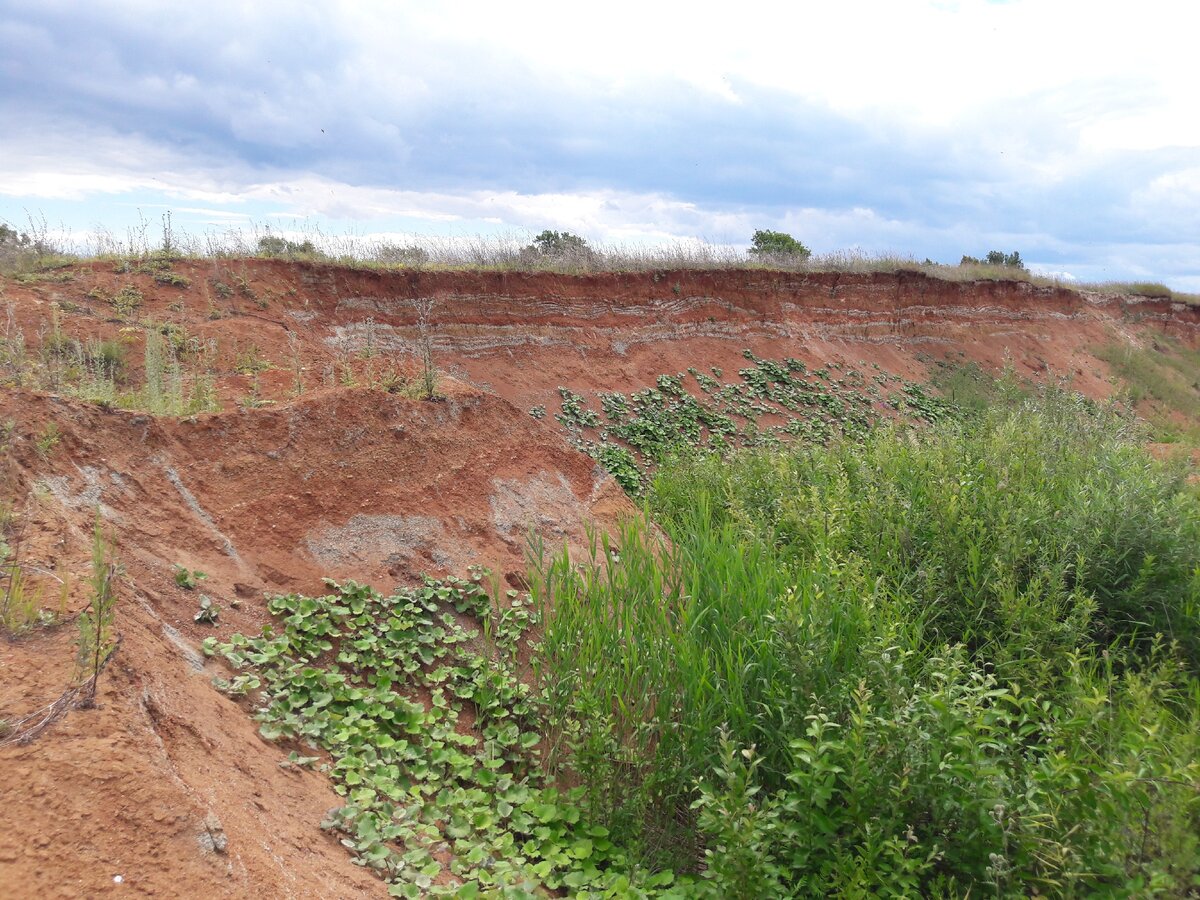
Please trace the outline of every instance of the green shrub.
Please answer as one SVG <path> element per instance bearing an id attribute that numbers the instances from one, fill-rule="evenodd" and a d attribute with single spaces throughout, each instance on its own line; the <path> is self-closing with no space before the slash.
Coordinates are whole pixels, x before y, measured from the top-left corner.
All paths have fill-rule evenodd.
<path id="1" fill-rule="evenodd" d="M 119 317 L 123 319 L 130 317 L 143 303 L 143 296 L 139 289 L 132 285 L 124 285 L 112 298 L 113 305 Z"/>
<path id="2" fill-rule="evenodd" d="M 1192 575 L 1200 560 L 1200 514 L 1179 470 L 1153 462 L 1141 447 L 1142 433 L 1127 419 L 1071 395 L 1053 390 L 1013 411 L 995 411 L 976 423 L 945 423 L 929 436 L 883 429 L 859 447 L 801 448 L 791 456 L 763 458 L 721 473 L 713 462 L 696 462 L 681 479 L 665 480 L 659 491 L 679 494 L 664 511 L 671 518 L 690 492 L 722 489 L 721 513 L 775 543 L 788 564 L 803 565 L 823 551 L 862 561 L 913 598 L 940 640 L 965 643 L 979 651 L 1010 652 L 1012 628 L 1028 628 L 1031 666 L 1055 645 L 1070 649 L 1086 638 L 1103 646 L 1114 640 L 1133 641 L 1145 648 L 1158 631 L 1179 642 L 1189 665 L 1200 671 L 1200 625 L 1193 616 L 1200 603 Z"/>
<path id="3" fill-rule="evenodd" d="M 44 460 L 48 459 L 61 442 L 61 432 L 56 422 L 51 421 L 47 423 L 37 436 L 34 443 L 36 452 Z"/>
<path id="4" fill-rule="evenodd" d="M 104 339 L 89 340 L 83 348 L 84 357 L 86 362 L 96 373 L 115 380 L 123 373 L 126 359 L 126 346 L 118 340 Z"/>
<path id="5" fill-rule="evenodd" d="M 766 260 L 777 259 L 789 259 L 803 261 L 811 257 L 811 250 L 790 234 L 769 230 L 758 230 L 753 233 L 749 253 L 753 256 Z"/>
<path id="6" fill-rule="evenodd" d="M 186 288 L 190 286 L 191 282 L 187 276 L 169 271 L 156 272 L 153 277 L 156 282 L 160 284 L 181 288 Z"/>
<path id="7" fill-rule="evenodd" d="M 271 257 L 282 257 L 309 256 L 318 255 L 317 248 L 311 240 L 305 240 L 301 242 L 296 242 L 274 235 L 266 235 L 259 239 L 257 246 L 259 255 Z"/>
<path id="8" fill-rule="evenodd" d="M 195 590 L 199 582 L 207 578 L 207 574 L 199 570 L 190 570 L 183 566 L 175 564 L 173 577 L 177 586 L 190 591 Z"/>
<path id="9" fill-rule="evenodd" d="M 586 256 L 590 251 L 586 240 L 569 232 L 560 232 L 552 230 L 545 230 L 534 238 L 532 243 L 525 249 L 531 252 L 545 256 L 558 256 L 579 255 Z"/>
<path id="10" fill-rule="evenodd" d="M 1103 408 L 1054 391 L 965 423 L 945 421 L 926 432 L 883 429 L 861 442 L 671 461 L 654 479 L 649 501 L 665 536 L 633 521 L 585 560 L 540 556 L 531 583 L 547 619 L 537 667 L 554 767 L 584 789 L 583 814 L 609 828 L 615 842 L 648 865 L 701 872 L 719 896 L 771 894 L 777 882 L 796 896 L 961 896 L 967 893 L 1087 895 L 1186 894 L 1200 874 L 1200 507 L 1181 474 L 1148 458 L 1131 423 Z"/>
<path id="11" fill-rule="evenodd" d="M 981 259 L 967 255 L 963 255 L 959 266 L 986 266 L 1010 268 L 1024 272 L 1028 271 L 1020 256 L 1019 251 L 1006 252 L 997 250 L 991 250 Z"/>
<path id="12" fill-rule="evenodd" d="M 209 282 L 214 293 L 221 299 L 230 299 L 234 294 L 234 290 L 226 283 L 214 277 L 210 277 Z"/>

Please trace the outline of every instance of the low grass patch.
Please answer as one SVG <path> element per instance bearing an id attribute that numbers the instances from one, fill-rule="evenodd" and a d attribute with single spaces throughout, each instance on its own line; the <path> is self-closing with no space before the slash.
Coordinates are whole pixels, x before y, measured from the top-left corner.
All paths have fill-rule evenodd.
<path id="1" fill-rule="evenodd" d="M 0 502 L 0 636 L 19 637 L 39 627 L 49 627 L 58 624 L 65 617 L 70 585 L 69 574 L 61 565 L 56 575 L 29 565 L 22 555 L 22 540 L 24 528 L 16 529 L 11 505 Z M 50 579 L 57 583 L 57 605 L 47 605 L 47 583 Z"/>
<path id="2" fill-rule="evenodd" d="M 1092 352 L 1107 363 L 1123 382 L 1130 401 L 1136 404 L 1150 400 L 1157 408 L 1150 415 L 1156 439 L 1166 442 L 1185 441 L 1200 445 L 1200 391 L 1200 350 L 1192 349 L 1169 337 L 1157 335 L 1149 347 L 1139 347 L 1126 344 L 1114 344 L 1093 348 Z"/>
<path id="3" fill-rule="evenodd" d="M 32 388 L 78 398 L 107 407 L 144 410 L 155 415 L 184 416 L 219 410 L 212 361 L 216 348 L 189 336 L 183 326 L 143 321 L 143 364 L 140 374 L 128 362 L 128 347 L 138 329 L 129 325 L 116 339 L 68 337 L 58 326 L 57 312 L 52 329 L 44 334 L 38 353 L 31 352 L 10 314 L 7 331 L 0 335 L 0 384 Z M 40 451 L 53 450 L 53 441 L 38 445 Z"/>
<path id="4" fill-rule="evenodd" d="M 589 244 L 556 247 L 553 252 L 531 252 L 532 233 L 443 237 L 416 234 L 403 241 L 328 234 L 312 223 L 302 223 L 285 234 L 268 225 L 190 235 L 170 228 L 163 231 L 170 241 L 155 249 L 148 238 L 148 221 L 125 241 L 100 228 L 85 248 L 72 238 L 41 229 L 36 252 L 28 248 L 0 254 L 0 273 L 32 281 L 69 281 L 71 272 L 55 276 L 54 269 L 95 260 L 112 260 L 117 272 L 150 274 L 160 284 L 186 289 L 190 283 L 186 276 L 170 273 L 172 263 L 183 261 L 211 263 L 271 259 L 372 270 L 540 272 L 574 275 L 605 273 L 650 273 L 658 280 L 674 272 L 728 270 L 799 273 L 892 274 L 920 274 L 951 282 L 1020 281 L 1039 287 L 1153 298 L 1200 305 L 1200 294 L 1179 292 L 1159 282 L 1077 282 L 1011 265 L 990 265 L 985 262 L 949 264 L 898 253 L 839 250 L 808 256 L 802 254 L 760 255 L 737 246 L 684 238 L 655 245 Z M 211 285 L 221 298 L 233 295 L 229 277 L 211 277 Z M 264 309 L 267 304 L 243 279 L 236 286 L 238 291 Z M 679 282 L 666 284 L 678 294 Z"/>
<path id="5" fill-rule="evenodd" d="M 1152 299 L 1168 300 L 1186 303 L 1192 305 L 1200 305 L 1200 294 L 1189 293 L 1176 291 L 1161 282 L 1103 282 L 1103 283 L 1084 285 L 1086 289 L 1109 295 L 1141 297 Z"/>
<path id="6" fill-rule="evenodd" d="M 1012 367 L 1008 366 L 998 374 L 986 370 L 974 361 L 963 363 L 940 361 L 935 364 L 930 383 L 937 389 L 939 396 L 952 405 L 959 415 L 980 416 L 999 406 L 1009 406 L 1035 392 L 1035 387 L 1031 382 L 1019 378 Z"/>

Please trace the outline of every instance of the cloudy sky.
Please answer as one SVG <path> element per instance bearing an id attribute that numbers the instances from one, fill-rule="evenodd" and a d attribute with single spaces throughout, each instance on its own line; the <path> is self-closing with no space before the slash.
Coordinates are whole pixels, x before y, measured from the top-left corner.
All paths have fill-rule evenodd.
<path id="1" fill-rule="evenodd" d="M 229 227 L 317 227 L 327 234 L 413 233 L 443 237 L 567 229 L 599 242 L 641 244 L 692 238 L 744 245 L 757 227 L 788 231 L 819 252 L 853 248 L 954 262 L 963 254 L 1014 248 L 1038 268 L 1091 280 L 1153 278 L 1185 290 L 1200 291 L 1200 96 L 1191 19 L 1180 2 L 905 0 L 716 4 L 610 0 L 602 4 L 491 2 L 105 2 L 0 0 L 0 218 L 22 228 L 30 215 L 81 234 L 101 226 L 122 237 L 132 223 L 171 211 L 175 227 L 194 233 Z"/>

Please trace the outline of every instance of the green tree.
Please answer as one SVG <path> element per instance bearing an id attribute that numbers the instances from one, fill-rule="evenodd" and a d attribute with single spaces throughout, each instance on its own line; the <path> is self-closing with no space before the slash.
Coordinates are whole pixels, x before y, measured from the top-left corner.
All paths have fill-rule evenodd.
<path id="1" fill-rule="evenodd" d="M 1026 267 L 1018 251 L 1006 252 L 998 250 L 990 250 L 982 259 L 968 255 L 963 255 L 959 265 L 986 265 L 1013 268 L 1022 271 L 1027 271 Z"/>
<path id="2" fill-rule="evenodd" d="M 294 256 L 304 254 L 316 254 L 316 248 L 311 240 L 306 240 L 302 242 L 296 242 L 274 235 L 267 235 L 259 239 L 257 247 L 260 255 L 269 256 Z"/>
<path id="3" fill-rule="evenodd" d="M 579 255 L 590 256 L 592 251 L 586 240 L 569 232 L 560 232 L 552 230 L 543 230 L 525 250 L 544 256 L 552 256 L 557 257 L 571 255 Z"/>
<path id="4" fill-rule="evenodd" d="M 808 259 L 811 255 L 811 250 L 791 235 L 786 233 L 768 230 L 756 230 L 752 238 L 752 245 L 749 251 L 752 255 L 759 257 L 795 257 L 802 261 Z"/>
<path id="5" fill-rule="evenodd" d="M 19 247 L 24 247 L 30 245 L 30 239 L 28 235 L 17 231 L 5 223 L 0 222 L 0 245 L 9 245 Z"/>
<path id="6" fill-rule="evenodd" d="M 36 249 L 28 234 L 21 232 L 0 221 L 0 261 L 5 267 L 31 258 Z"/>

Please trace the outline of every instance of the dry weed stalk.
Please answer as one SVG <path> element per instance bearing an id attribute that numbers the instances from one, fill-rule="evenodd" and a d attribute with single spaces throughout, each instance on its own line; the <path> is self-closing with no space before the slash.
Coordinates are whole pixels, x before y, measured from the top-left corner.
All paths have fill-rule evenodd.
<path id="1" fill-rule="evenodd" d="M 436 299 L 432 297 L 414 299 L 410 302 L 417 315 L 418 349 L 422 368 L 420 381 L 421 399 L 432 400 L 436 398 L 437 374 L 433 359 L 433 333 L 430 318 L 436 304 Z"/>

